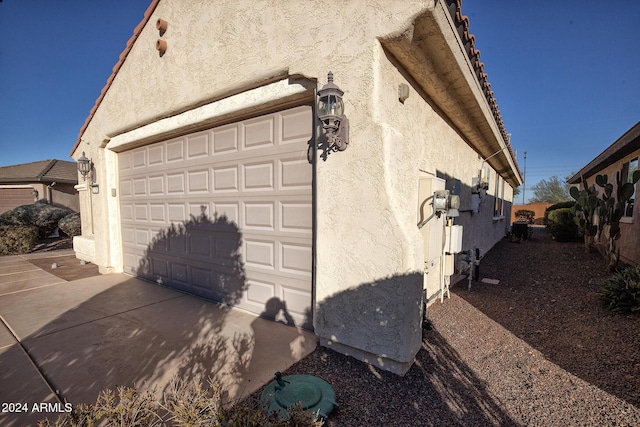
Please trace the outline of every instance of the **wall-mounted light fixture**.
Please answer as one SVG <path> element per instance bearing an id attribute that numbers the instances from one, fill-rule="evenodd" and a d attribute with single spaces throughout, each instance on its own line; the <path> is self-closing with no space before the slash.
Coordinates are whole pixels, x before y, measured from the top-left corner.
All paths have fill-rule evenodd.
<path id="1" fill-rule="evenodd" d="M 93 166 L 93 164 L 91 160 L 85 156 L 85 152 L 82 152 L 82 156 L 77 160 L 77 168 L 80 173 L 85 181 L 86 181 L 87 176 L 91 173 Z"/>
<path id="2" fill-rule="evenodd" d="M 344 93 L 337 85 L 333 83 L 333 75 L 331 71 L 328 74 L 328 82 L 318 92 L 318 100 L 317 113 L 326 135 L 328 145 L 327 148 L 336 151 L 343 151 L 347 148 L 348 140 L 348 120 L 344 114 L 344 104 L 342 98 Z"/>

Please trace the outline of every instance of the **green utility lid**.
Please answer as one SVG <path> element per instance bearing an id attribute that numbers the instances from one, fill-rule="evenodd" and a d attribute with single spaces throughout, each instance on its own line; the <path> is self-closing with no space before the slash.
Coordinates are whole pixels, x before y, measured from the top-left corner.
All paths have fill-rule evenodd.
<path id="1" fill-rule="evenodd" d="M 335 393 L 332 387 L 325 381 L 317 377 L 310 375 L 291 375 L 283 377 L 280 372 L 275 372 L 275 381 L 271 382 L 264 390 L 261 395 L 261 399 L 267 406 L 268 412 L 277 411 L 281 417 L 286 416 L 286 410 L 291 407 L 295 406 L 297 402 L 301 403 L 303 410 L 307 410 L 318 414 L 321 418 L 326 419 L 332 410 L 337 407 Z"/>

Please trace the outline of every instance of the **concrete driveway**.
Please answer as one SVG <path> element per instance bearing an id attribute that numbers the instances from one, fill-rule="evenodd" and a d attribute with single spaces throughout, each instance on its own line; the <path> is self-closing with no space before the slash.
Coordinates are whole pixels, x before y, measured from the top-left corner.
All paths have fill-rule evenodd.
<path id="1" fill-rule="evenodd" d="M 70 281 L 63 280 L 28 262 L 29 257 L 51 257 L 53 253 L 29 255 L 0 257 L 0 405 L 0 425 L 9 427 L 32 425 L 44 417 L 57 418 L 58 413 L 34 411 L 34 404 L 59 402 L 59 396 L 71 404 L 93 403 L 101 390 L 119 385 L 153 387 L 160 392 L 175 375 L 186 379 L 211 377 L 224 387 L 226 401 L 234 401 L 248 395 L 273 379 L 274 372 L 284 370 L 313 351 L 317 345 L 313 333 L 260 318 L 122 274 L 102 275 Z M 15 412 L 26 408 L 26 413 Z"/>

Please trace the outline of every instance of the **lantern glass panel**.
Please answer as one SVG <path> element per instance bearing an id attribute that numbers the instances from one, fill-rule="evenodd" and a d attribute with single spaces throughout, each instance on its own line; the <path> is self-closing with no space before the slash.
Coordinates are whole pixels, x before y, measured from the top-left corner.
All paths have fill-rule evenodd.
<path id="1" fill-rule="evenodd" d="M 320 97 L 318 105 L 318 112 L 320 116 L 342 116 L 344 112 L 344 105 L 342 99 L 338 96 L 334 94 L 329 94 L 324 96 Z"/>

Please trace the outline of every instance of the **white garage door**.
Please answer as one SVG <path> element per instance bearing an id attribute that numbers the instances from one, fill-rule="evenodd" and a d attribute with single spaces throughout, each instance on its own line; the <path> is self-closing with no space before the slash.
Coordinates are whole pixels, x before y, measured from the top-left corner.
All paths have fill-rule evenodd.
<path id="1" fill-rule="evenodd" d="M 307 159 L 308 143 L 312 136 L 312 115 L 310 106 L 302 106 L 138 148 L 119 154 L 119 187 L 125 272 L 269 317 L 294 319 L 297 325 L 311 326 L 312 204 L 312 168 Z"/>

